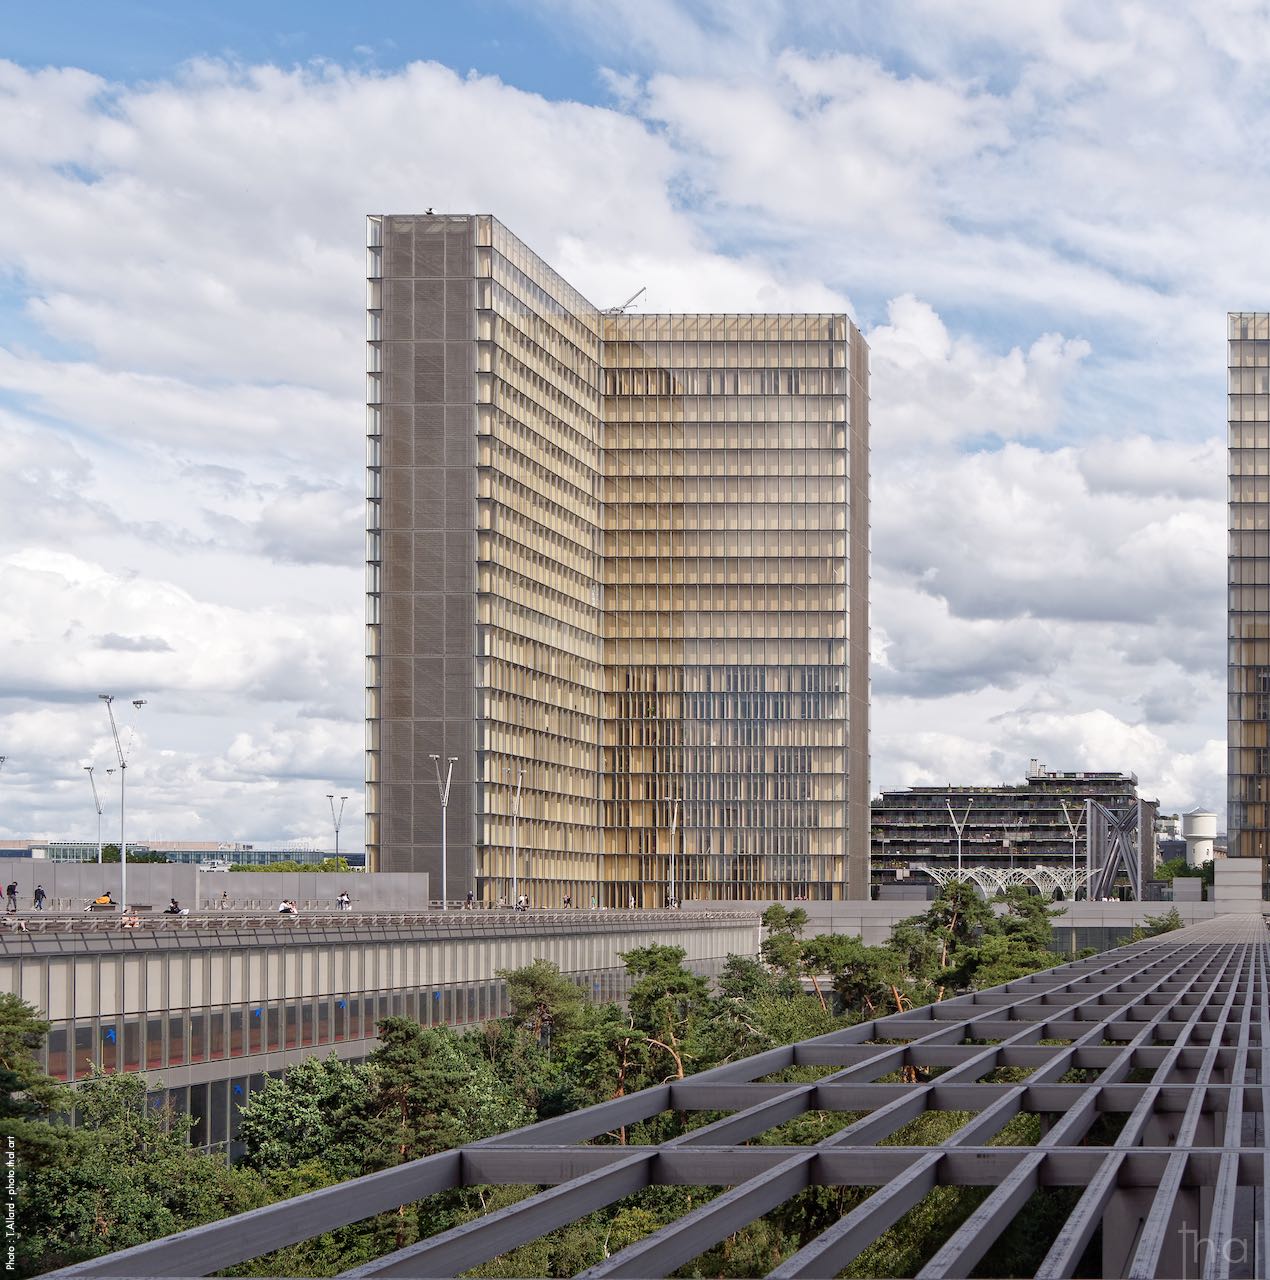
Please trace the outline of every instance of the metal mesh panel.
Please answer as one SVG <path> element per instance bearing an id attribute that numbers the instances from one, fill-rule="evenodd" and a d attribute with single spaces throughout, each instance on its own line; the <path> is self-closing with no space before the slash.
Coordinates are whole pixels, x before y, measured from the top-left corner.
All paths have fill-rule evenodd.
<path id="1" fill-rule="evenodd" d="M 1261 918 L 1233 916 L 962 997 L 869 1021 L 374 1175 L 52 1274 L 193 1277 L 455 1186 L 500 1183 L 546 1186 L 535 1195 L 357 1268 L 350 1276 L 454 1276 L 651 1185 L 682 1184 L 730 1188 L 587 1269 L 586 1276 L 666 1276 L 809 1187 L 858 1188 L 849 1209 L 787 1257 L 773 1259 L 773 1277 L 834 1276 L 937 1188 L 978 1188 L 967 1213 L 932 1226 L 921 1278 L 975 1275 L 988 1250 L 1029 1213 L 1034 1195 L 1066 1187 L 1067 1210 L 1033 1246 L 1036 1276 L 1265 1276 L 1268 1196 L 1264 1057 L 1270 1026 L 1267 935 Z M 656 1146 L 617 1145 L 605 1139 L 619 1128 L 668 1113 L 711 1113 L 708 1121 Z M 827 1137 L 801 1145 L 784 1124 L 815 1112 L 851 1116 Z M 912 1122 L 935 1113 L 953 1117 L 948 1135 L 933 1145 L 916 1145 Z M 1032 1140 L 1020 1141 L 1019 1117 L 1033 1119 Z"/>

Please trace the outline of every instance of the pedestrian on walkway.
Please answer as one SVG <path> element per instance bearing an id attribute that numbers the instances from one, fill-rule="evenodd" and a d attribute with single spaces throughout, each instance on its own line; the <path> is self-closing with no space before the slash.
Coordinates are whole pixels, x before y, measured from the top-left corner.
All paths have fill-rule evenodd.
<path id="1" fill-rule="evenodd" d="M 337 898 L 337 902 L 340 910 L 345 911 L 351 910 L 351 899 L 346 891 L 341 891 Z"/>
<path id="2" fill-rule="evenodd" d="M 43 911 L 46 898 L 46 892 L 42 884 L 37 884 L 34 893 L 34 905 L 36 910 Z"/>
<path id="3" fill-rule="evenodd" d="M 631 894 L 628 897 L 628 909 L 634 910 L 636 905 L 635 895 Z"/>
<path id="4" fill-rule="evenodd" d="M 12 881 L 6 887 L 5 893 L 7 902 L 6 909 L 6 913 L 16 913 L 18 909 L 17 902 L 17 893 L 18 887 L 16 881 Z"/>
<path id="5" fill-rule="evenodd" d="M 469 890 L 466 895 L 464 904 L 464 908 L 470 910 L 474 909 L 474 895 L 473 891 Z"/>

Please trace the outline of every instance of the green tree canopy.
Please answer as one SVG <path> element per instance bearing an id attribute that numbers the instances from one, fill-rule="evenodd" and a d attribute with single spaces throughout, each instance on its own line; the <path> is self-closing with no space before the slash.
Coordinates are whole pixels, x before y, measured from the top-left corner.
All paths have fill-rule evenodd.
<path id="1" fill-rule="evenodd" d="M 577 1023 L 585 999 L 578 985 L 562 975 L 557 965 L 543 959 L 537 959 L 530 964 L 514 970 L 498 970 L 498 976 L 504 978 L 507 984 L 512 1024 L 525 1030 L 549 1051 L 553 1037 L 566 1033 Z"/>

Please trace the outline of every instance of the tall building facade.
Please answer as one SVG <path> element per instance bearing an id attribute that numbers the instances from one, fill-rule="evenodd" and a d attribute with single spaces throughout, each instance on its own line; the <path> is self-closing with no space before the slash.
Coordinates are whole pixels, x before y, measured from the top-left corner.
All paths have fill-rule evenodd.
<path id="1" fill-rule="evenodd" d="M 1229 514 L 1228 583 L 1228 856 L 1261 859 L 1263 867 L 1270 849 L 1270 313 L 1237 313 L 1228 315 Z"/>
<path id="2" fill-rule="evenodd" d="M 368 219 L 368 486 L 367 853 L 373 868 L 439 871 L 442 818 L 434 763 L 456 759 L 446 814 L 448 892 L 492 902 L 526 891 L 536 904 L 656 905 L 677 898 L 831 898 L 868 896 L 868 348 L 846 317 L 835 315 L 637 315 L 596 309 L 491 216 L 381 216 Z"/>

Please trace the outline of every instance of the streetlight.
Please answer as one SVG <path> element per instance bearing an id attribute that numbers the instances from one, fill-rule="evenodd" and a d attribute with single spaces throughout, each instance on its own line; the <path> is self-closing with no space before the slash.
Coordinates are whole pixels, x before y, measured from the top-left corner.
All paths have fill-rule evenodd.
<path id="1" fill-rule="evenodd" d="M 447 757 L 447 768 L 444 783 L 442 782 L 439 755 L 431 752 L 430 757 L 434 762 L 438 791 L 442 813 L 441 834 L 441 907 L 443 911 L 448 909 L 447 888 L 447 809 L 454 764 L 457 762 L 457 757 Z"/>
<path id="2" fill-rule="evenodd" d="M 83 766 L 89 777 L 97 818 L 97 862 L 100 867 L 103 861 L 101 827 L 103 808 L 96 790 L 94 776 L 94 765 Z"/>
<path id="3" fill-rule="evenodd" d="M 125 833 L 125 810 L 127 754 L 121 743 L 116 722 L 113 713 L 114 695 L 100 694 L 99 698 L 105 702 L 117 754 L 121 783 L 120 837 L 121 891 L 120 912 L 121 916 L 126 912 L 127 902 L 127 867 Z M 147 701 L 142 699 L 133 699 L 132 704 L 137 712 Z M 132 736 L 130 732 L 129 741 L 129 749 L 131 748 Z"/>
<path id="4" fill-rule="evenodd" d="M 328 792 L 327 797 L 330 806 L 335 836 L 335 859 L 339 859 L 339 834 L 345 803 L 348 797 L 344 795 L 339 797 L 341 802 L 338 815 L 336 813 L 334 806 L 334 795 Z"/>
<path id="5" fill-rule="evenodd" d="M 515 801 L 513 810 L 512 839 L 512 881 L 511 892 L 514 906 L 519 907 L 518 868 L 518 824 L 521 812 L 524 769 L 519 767 L 516 771 L 516 786 Z M 513 771 L 509 765 L 504 768 L 504 775 L 510 776 Z"/>
<path id="6" fill-rule="evenodd" d="M 1076 901 L 1077 853 L 1077 837 L 1080 826 L 1085 817 L 1085 809 L 1083 805 L 1080 811 L 1080 817 L 1073 823 L 1066 800 L 1061 801 L 1065 819 L 1071 835 L 1072 845 L 1072 901 Z"/>
<path id="7" fill-rule="evenodd" d="M 946 799 L 946 806 L 957 836 L 957 868 L 959 882 L 962 878 L 962 839 L 964 828 L 967 823 L 972 804 L 972 798 L 967 800 L 966 812 L 959 821 L 952 808 L 950 799 Z"/>
<path id="8" fill-rule="evenodd" d="M 676 841 L 678 833 L 680 818 L 681 799 L 676 798 L 672 803 L 672 815 L 669 860 L 669 867 L 668 906 L 673 906 L 676 898 Z"/>

